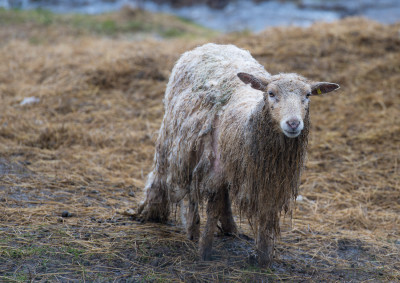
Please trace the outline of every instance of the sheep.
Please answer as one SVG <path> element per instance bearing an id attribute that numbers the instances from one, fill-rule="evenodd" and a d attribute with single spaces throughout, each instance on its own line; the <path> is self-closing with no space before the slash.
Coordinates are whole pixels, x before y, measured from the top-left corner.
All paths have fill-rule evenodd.
<path id="1" fill-rule="evenodd" d="M 248 52 L 233 45 L 220 45 L 209 43 L 184 53 L 173 68 L 166 90 L 164 99 L 165 113 L 156 143 L 154 166 L 145 186 L 145 197 L 139 207 L 138 214 L 144 220 L 163 222 L 167 221 L 172 204 L 181 202 L 187 197 L 186 229 L 188 238 L 194 240 L 200 239 L 199 252 L 202 260 L 210 260 L 214 233 L 219 220 L 223 233 L 236 234 L 237 230 L 231 207 L 231 199 L 242 214 L 247 216 L 255 231 L 258 265 L 267 266 L 272 262 L 275 240 L 279 233 L 279 221 L 282 211 L 288 212 L 297 195 L 306 153 L 310 123 L 309 118 L 309 97 L 338 89 L 339 85 L 326 82 L 312 82 L 295 73 L 270 74 Z M 207 201 L 206 211 L 207 220 L 200 238 L 199 206 L 203 200 Z"/>

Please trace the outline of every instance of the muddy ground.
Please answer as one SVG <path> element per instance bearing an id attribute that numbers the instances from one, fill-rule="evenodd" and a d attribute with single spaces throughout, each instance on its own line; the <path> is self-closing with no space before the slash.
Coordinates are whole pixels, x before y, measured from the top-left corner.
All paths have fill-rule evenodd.
<path id="1" fill-rule="evenodd" d="M 400 277 L 400 205 L 399 169 L 400 125 L 400 25 L 382 25 L 362 19 L 346 19 L 332 24 L 318 23 L 309 28 L 273 28 L 256 35 L 250 33 L 185 36 L 185 29 L 179 24 L 180 33 L 168 38 L 157 36 L 151 31 L 148 36 L 135 37 L 136 30 L 127 29 L 104 33 L 96 31 L 77 32 L 64 24 L 15 22 L 0 26 L 0 281 L 8 282 L 45 281 L 77 282 L 240 281 L 244 282 L 290 280 L 295 281 L 397 282 Z M 197 253 L 197 244 L 187 240 L 178 218 L 179 212 L 174 212 L 168 224 L 140 223 L 124 212 L 128 209 L 136 209 L 143 195 L 142 190 L 147 174 L 151 168 L 156 136 L 163 115 L 162 98 L 172 66 L 182 52 L 209 41 L 234 44 L 247 49 L 272 73 L 297 72 L 312 79 L 339 83 L 342 90 L 322 97 L 313 97 L 311 104 L 312 125 L 308 158 L 296 207 L 292 218 L 288 215 L 282 221 L 282 235 L 276 246 L 275 261 L 270 269 L 259 268 L 254 262 L 253 234 L 245 219 L 236 217 L 242 237 L 216 236 L 212 262 L 200 262 Z M 24 99 L 34 97 L 29 103 Z"/>

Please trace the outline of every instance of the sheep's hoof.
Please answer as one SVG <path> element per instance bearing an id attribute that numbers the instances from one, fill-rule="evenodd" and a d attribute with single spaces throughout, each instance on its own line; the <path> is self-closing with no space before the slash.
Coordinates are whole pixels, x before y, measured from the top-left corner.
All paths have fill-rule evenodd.
<path id="1" fill-rule="evenodd" d="M 254 253 L 253 253 L 249 255 L 247 261 L 248 259 L 248 264 L 253 265 L 258 265 L 257 255 Z"/>
<path id="2" fill-rule="evenodd" d="M 254 241 L 252 238 L 243 233 L 240 233 L 238 236 L 239 238 L 247 241 Z"/>
<path id="3" fill-rule="evenodd" d="M 249 255 L 248 259 L 248 263 L 252 265 L 257 265 L 262 268 L 268 268 L 271 266 L 272 260 L 271 258 L 260 258 L 258 254 L 254 253 L 253 253 Z"/>
<path id="4" fill-rule="evenodd" d="M 195 242 L 199 240 L 199 233 L 188 233 L 187 236 L 188 240 L 193 241 Z"/>
<path id="5" fill-rule="evenodd" d="M 201 250 L 200 251 L 201 259 L 204 261 L 210 261 L 212 259 L 211 254 L 212 249 L 210 248 L 206 248 Z"/>
<path id="6" fill-rule="evenodd" d="M 141 223 L 144 223 L 146 220 L 144 216 L 143 218 L 143 215 L 137 213 L 137 214 L 132 215 L 132 219 Z"/>
<path id="7" fill-rule="evenodd" d="M 271 265 L 272 261 L 266 260 L 267 261 L 262 260 L 261 262 L 259 258 L 258 262 L 258 266 L 262 268 L 269 268 Z"/>
<path id="8" fill-rule="evenodd" d="M 136 213 L 133 213 L 129 215 L 133 218 L 132 219 L 142 223 L 145 222 L 146 218 L 146 212 L 144 212 L 144 209 L 145 205 L 140 205 Z"/>
<path id="9" fill-rule="evenodd" d="M 218 231 L 219 229 L 219 234 L 225 236 L 235 237 L 237 234 L 237 230 L 236 226 L 222 227 L 218 225 L 217 224 Z"/>
<path id="10" fill-rule="evenodd" d="M 169 211 L 165 209 L 163 210 L 157 208 L 159 207 L 155 207 L 147 205 L 141 205 L 138 210 L 136 214 L 132 215 L 133 219 L 142 223 L 149 221 L 150 222 L 162 223 L 166 223 L 168 220 L 168 213 Z"/>
<path id="11" fill-rule="evenodd" d="M 158 223 L 167 223 L 168 219 L 168 218 L 162 215 L 146 213 L 141 213 L 140 215 L 138 214 L 134 216 L 132 216 L 133 219 L 141 223 L 149 222 Z"/>
<path id="12" fill-rule="evenodd" d="M 272 260 L 272 255 L 268 255 L 263 253 L 259 253 L 257 256 L 257 258 L 258 266 L 263 268 L 267 268 L 271 266 Z"/>
<path id="13" fill-rule="evenodd" d="M 207 253 L 203 253 L 201 257 L 202 260 L 205 261 L 211 261 L 212 257 L 211 256 L 211 252 Z"/>

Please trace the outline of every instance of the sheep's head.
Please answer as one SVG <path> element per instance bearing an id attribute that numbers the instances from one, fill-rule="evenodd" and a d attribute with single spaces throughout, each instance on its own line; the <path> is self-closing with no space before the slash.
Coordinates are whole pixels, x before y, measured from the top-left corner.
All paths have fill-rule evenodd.
<path id="1" fill-rule="evenodd" d="M 271 115 L 281 130 L 287 137 L 292 138 L 299 136 L 304 127 L 304 120 L 308 110 L 310 96 L 331 92 L 339 88 L 339 85 L 327 82 L 311 82 L 296 74 L 281 74 L 269 77 L 268 79 L 263 78 L 259 78 L 247 73 L 238 73 L 238 77 L 246 84 L 250 84 L 252 88 L 259 90 L 264 92 L 264 99 L 269 108 Z"/>

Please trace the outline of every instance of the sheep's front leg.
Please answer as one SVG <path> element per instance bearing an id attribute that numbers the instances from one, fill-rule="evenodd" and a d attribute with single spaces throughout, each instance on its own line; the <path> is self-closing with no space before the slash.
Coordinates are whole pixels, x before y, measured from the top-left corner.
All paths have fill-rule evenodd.
<path id="1" fill-rule="evenodd" d="M 222 193 L 222 203 L 221 212 L 219 220 L 220 220 L 222 232 L 229 235 L 230 234 L 236 234 L 237 232 L 237 227 L 234 221 L 233 216 L 229 194 L 228 188 L 229 187 L 225 186 Z"/>
<path id="2" fill-rule="evenodd" d="M 274 225 L 273 221 L 264 220 L 260 219 L 260 223 L 257 235 L 257 252 L 258 262 L 259 266 L 266 267 L 270 266 L 273 259 L 274 249 L 275 240 Z"/>
<path id="3" fill-rule="evenodd" d="M 187 236 L 189 240 L 196 240 L 199 238 L 200 230 L 200 218 L 198 208 L 198 202 L 190 193 L 189 197 L 189 201 L 187 219 Z"/>
<path id="4" fill-rule="evenodd" d="M 200 255 L 203 260 L 211 260 L 211 256 L 212 244 L 214 235 L 217 225 L 220 213 L 221 200 L 221 196 L 220 192 L 212 194 L 208 199 L 207 206 L 207 221 L 203 232 L 200 240 L 199 249 Z"/>

